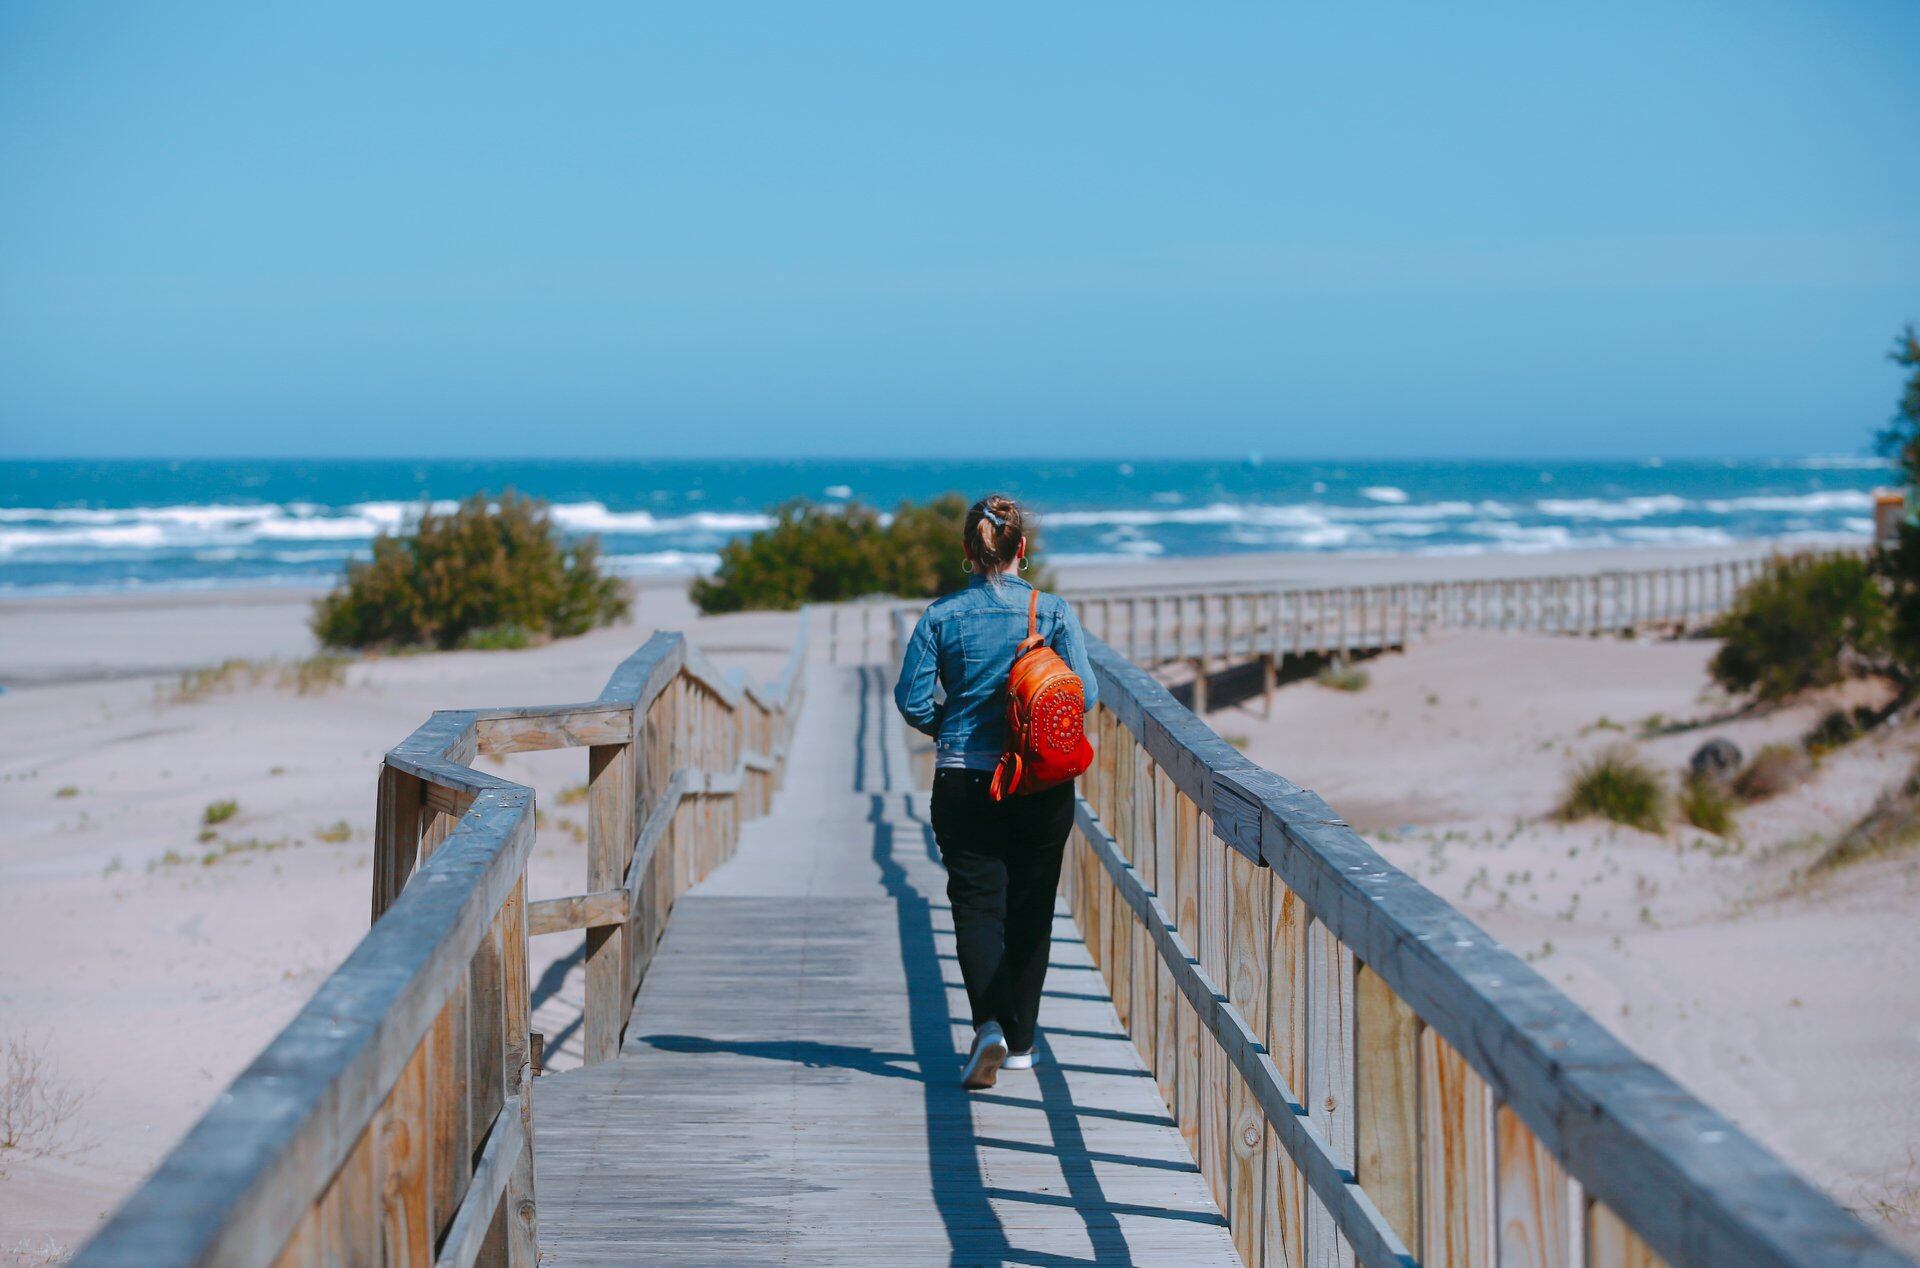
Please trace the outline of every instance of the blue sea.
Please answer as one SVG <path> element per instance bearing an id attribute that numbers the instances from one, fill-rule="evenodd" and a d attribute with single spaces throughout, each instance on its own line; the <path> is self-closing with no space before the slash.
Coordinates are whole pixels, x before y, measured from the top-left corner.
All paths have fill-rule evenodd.
<path id="1" fill-rule="evenodd" d="M 1046 551 L 1057 560 L 1137 559 L 1267 552 L 1543 553 L 1593 547 L 1709 546 L 1758 539 L 1861 541 L 1870 534 L 1871 492 L 1894 474 L 1878 461 L 1849 456 L 1756 461 L 1507 462 L 1047 461 L 863 461 L 836 459 L 741 461 L 0 461 L 0 594 L 327 584 L 379 534 L 401 529 L 422 505 L 510 487 L 546 500 L 567 532 L 598 535 L 612 567 L 626 573 L 694 573 L 712 568 L 723 543 L 766 526 L 771 508 L 796 496 L 834 504 L 856 499 L 882 508 L 947 492 L 1009 491 L 1038 512 Z"/>

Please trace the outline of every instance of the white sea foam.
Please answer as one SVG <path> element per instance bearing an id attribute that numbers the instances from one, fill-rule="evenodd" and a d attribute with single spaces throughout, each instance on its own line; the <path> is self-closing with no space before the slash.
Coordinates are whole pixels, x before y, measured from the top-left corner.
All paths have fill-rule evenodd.
<path id="1" fill-rule="evenodd" d="M 1688 506 L 1686 499 L 1672 495 L 1651 495 L 1614 499 L 1588 498 L 1558 499 L 1539 499 L 1533 505 L 1539 514 L 1573 519 L 1614 521 L 1640 519 L 1658 515 L 1670 515 L 1684 512 Z"/>
<path id="2" fill-rule="evenodd" d="M 324 540 L 369 540 L 384 531 L 391 531 L 395 526 L 365 514 L 333 517 L 293 518 L 263 521 L 253 528 L 255 538 L 268 541 L 290 540 L 301 541 Z"/>
<path id="3" fill-rule="evenodd" d="M 0 555 L 26 550 L 68 550 L 89 549 L 106 552 L 130 549 L 150 550 L 167 544 L 167 534 L 158 524 L 132 524 L 107 527 L 0 530 Z"/>
<path id="4" fill-rule="evenodd" d="M 1825 512 L 1855 510 L 1870 510 L 1873 504 L 1872 494 L 1862 490 L 1832 490 L 1796 495 L 1758 495 L 1727 499 L 1707 500 L 1701 503 L 1704 508 L 1717 514 L 1728 514 L 1749 511 L 1784 513 L 1799 512 Z"/>
<path id="5" fill-rule="evenodd" d="M 554 520 L 569 531 L 636 535 L 692 532 L 725 533 L 758 531 L 772 526 L 772 517 L 759 513 L 699 512 L 677 517 L 658 517 L 646 510 L 615 512 L 599 502 L 557 504 L 550 509 Z"/>
<path id="6" fill-rule="evenodd" d="M 1816 455 L 1797 460 L 1788 465 L 1802 469 L 1831 470 L 1893 470 L 1893 465 L 1889 460 L 1880 457 L 1853 455 Z"/>
<path id="7" fill-rule="evenodd" d="M 1409 502 L 1409 496 L 1404 490 L 1391 486 L 1370 486 L 1359 489 L 1360 495 L 1376 502 L 1398 505 Z"/>

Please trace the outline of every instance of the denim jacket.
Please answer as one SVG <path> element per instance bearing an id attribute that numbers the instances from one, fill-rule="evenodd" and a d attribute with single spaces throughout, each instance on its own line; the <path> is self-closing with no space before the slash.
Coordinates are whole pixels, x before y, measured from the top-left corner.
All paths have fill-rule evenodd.
<path id="1" fill-rule="evenodd" d="M 942 765 L 960 764 L 973 769 L 992 769 L 1006 745 L 1006 685 L 1017 645 L 1026 635 L 1030 585 L 1016 576 L 1004 574 L 995 581 L 976 574 L 965 589 L 936 599 L 923 613 L 907 644 L 895 693 L 896 706 L 910 726 L 937 739 Z M 1043 593 L 1038 603 L 1037 630 L 1082 680 L 1086 707 L 1093 708 L 1098 688 L 1087 656 L 1085 636 L 1071 606 L 1056 595 Z M 945 700 L 937 699 L 936 686 L 945 690 Z"/>

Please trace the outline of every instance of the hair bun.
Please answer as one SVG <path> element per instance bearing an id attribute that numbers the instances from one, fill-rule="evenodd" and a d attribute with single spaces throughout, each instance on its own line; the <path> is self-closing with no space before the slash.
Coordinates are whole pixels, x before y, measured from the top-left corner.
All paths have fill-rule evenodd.
<path id="1" fill-rule="evenodd" d="M 976 502 L 969 510 L 963 532 L 963 542 L 968 555 L 981 570 L 992 572 L 1010 568 L 1018 558 L 1025 533 L 1023 512 L 1017 502 L 1002 494 L 992 494 Z"/>

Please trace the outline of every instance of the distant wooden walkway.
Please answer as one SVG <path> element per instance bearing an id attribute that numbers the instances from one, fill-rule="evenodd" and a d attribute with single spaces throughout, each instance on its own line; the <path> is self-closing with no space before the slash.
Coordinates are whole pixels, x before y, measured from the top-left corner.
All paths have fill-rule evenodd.
<path id="1" fill-rule="evenodd" d="M 924 793 L 912 789 L 897 716 L 878 669 L 813 665 L 786 782 L 769 815 L 745 826 L 737 855 L 681 898 L 641 988 L 620 1059 L 539 1080 L 537 1176 L 542 1264 L 665 1263 L 1065 1264 L 1069 1263 L 1237 1263 L 1227 1228 L 1135 1048 L 1126 1038 L 1072 921 L 1061 911 L 1036 1071 L 1004 1073 L 996 1090 L 971 1096 L 957 1086 L 960 1047 L 971 1037 L 940 870 L 926 823 Z"/>

